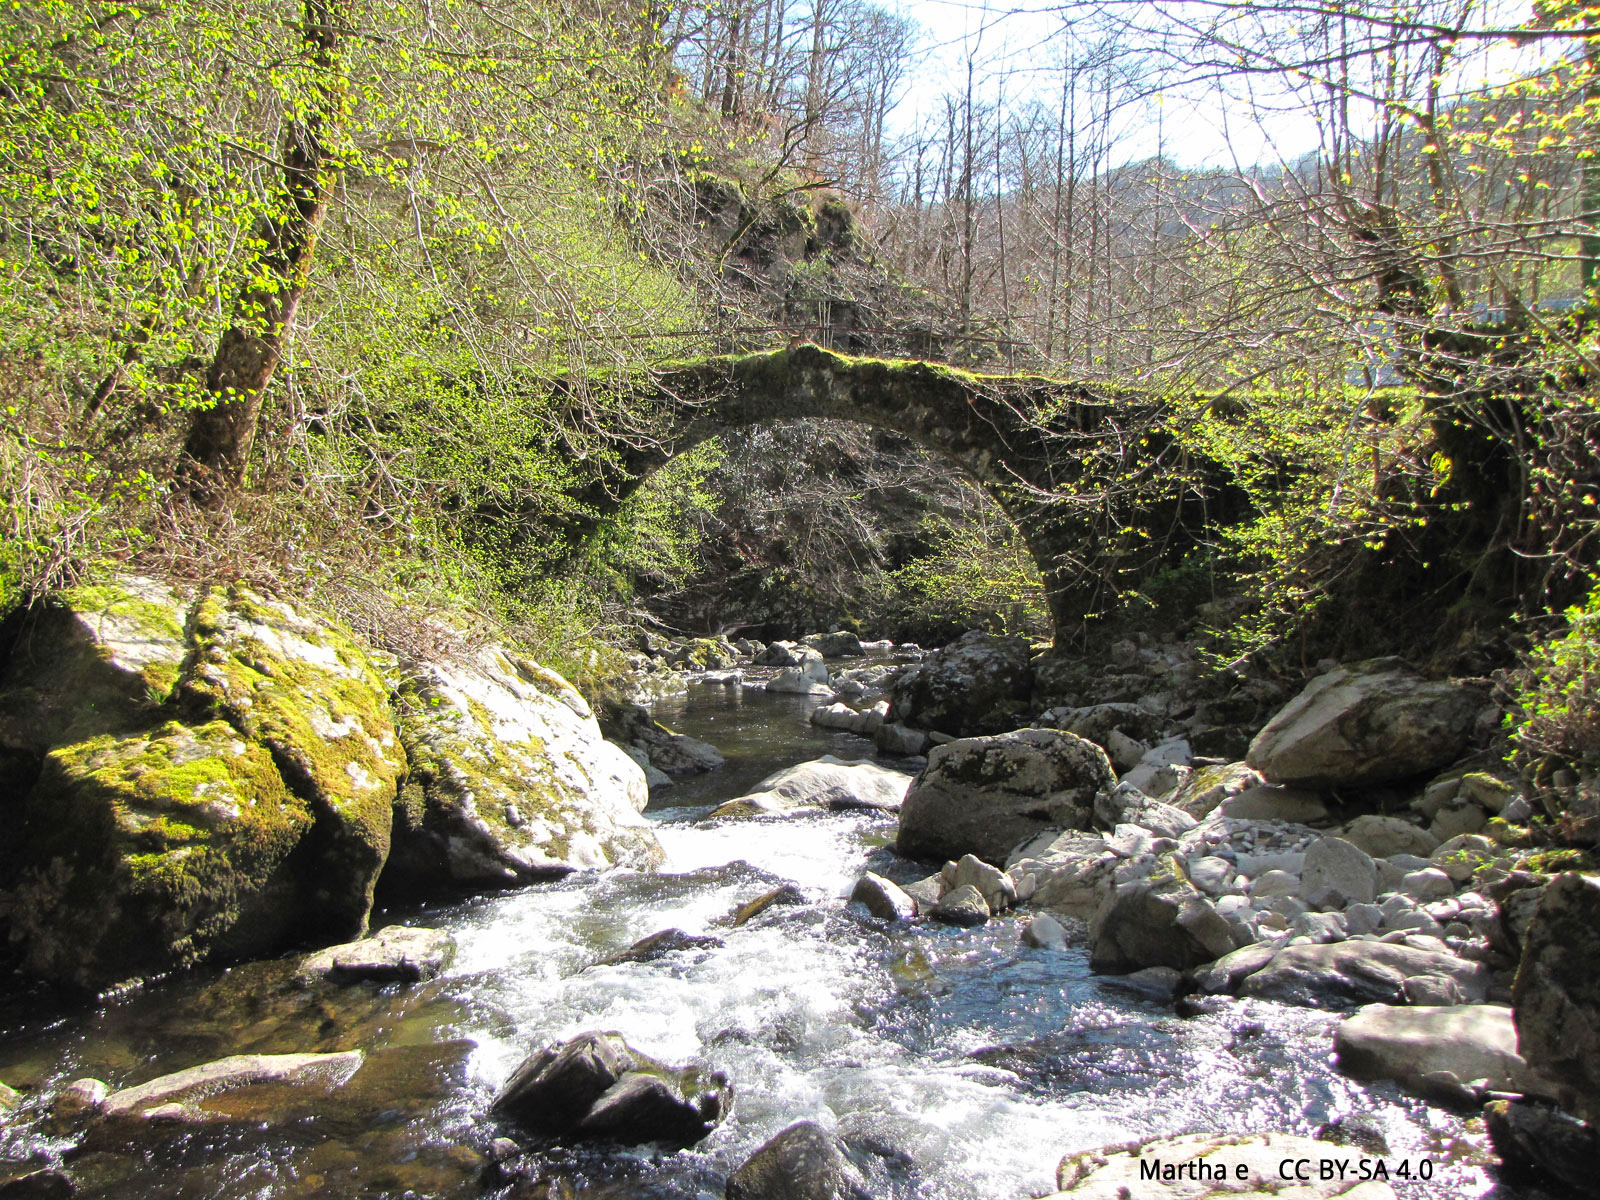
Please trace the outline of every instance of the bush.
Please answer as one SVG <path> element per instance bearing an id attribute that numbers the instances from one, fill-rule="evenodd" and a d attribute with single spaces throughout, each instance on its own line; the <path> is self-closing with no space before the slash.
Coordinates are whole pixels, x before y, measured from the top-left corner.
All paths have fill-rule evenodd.
<path id="1" fill-rule="evenodd" d="M 1582 605 L 1568 609 L 1566 629 L 1531 650 L 1515 684 L 1514 711 L 1506 719 L 1520 765 L 1533 769 L 1551 758 L 1584 771 L 1600 768 L 1600 587 L 1593 588 Z"/>

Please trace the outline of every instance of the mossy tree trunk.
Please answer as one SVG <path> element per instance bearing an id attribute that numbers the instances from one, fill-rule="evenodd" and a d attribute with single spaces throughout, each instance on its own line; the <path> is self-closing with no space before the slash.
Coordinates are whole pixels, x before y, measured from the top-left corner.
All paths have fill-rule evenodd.
<path id="1" fill-rule="evenodd" d="M 274 211 L 260 220 L 256 231 L 263 247 L 258 270 L 236 300 L 235 323 L 224 332 L 205 379 L 211 405 L 195 412 L 178 468 L 183 489 L 196 503 L 219 506 L 243 481 L 265 395 L 283 355 L 303 293 L 332 187 L 341 164 L 332 147 L 346 95 L 342 46 L 348 31 L 347 0 L 304 0 L 302 38 L 311 82 L 302 110 L 292 114 L 284 147 L 284 190 Z"/>

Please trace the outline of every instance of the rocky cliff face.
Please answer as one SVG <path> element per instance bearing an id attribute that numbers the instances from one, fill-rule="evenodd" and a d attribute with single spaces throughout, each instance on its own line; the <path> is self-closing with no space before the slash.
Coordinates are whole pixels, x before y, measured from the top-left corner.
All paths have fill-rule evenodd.
<path id="1" fill-rule="evenodd" d="M 336 621 L 235 585 L 186 593 L 154 579 L 125 578 L 64 593 L 20 624 L 0 674 L 0 818 L 8 829 L 0 876 L 0 914 L 26 973 L 87 990 L 212 959 L 262 955 L 295 944 L 336 942 L 363 933 L 379 880 L 396 896 L 512 886 L 577 870 L 654 865 L 661 853 L 638 814 L 648 797 L 641 768 L 604 738 L 583 701 L 562 678 L 502 647 L 483 648 L 463 663 L 400 662 L 366 645 Z"/>

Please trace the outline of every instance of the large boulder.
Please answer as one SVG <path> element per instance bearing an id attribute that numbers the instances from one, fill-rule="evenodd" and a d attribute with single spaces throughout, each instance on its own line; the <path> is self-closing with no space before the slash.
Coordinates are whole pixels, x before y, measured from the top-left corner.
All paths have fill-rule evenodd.
<path id="1" fill-rule="evenodd" d="M 724 757 L 709 744 L 672 730 L 654 719 L 648 710 L 638 704 L 625 704 L 608 711 L 602 723 L 608 737 L 643 753 L 649 765 L 669 776 L 703 773 L 722 767 Z M 586 706 L 580 715 L 588 714 Z"/>
<path id="2" fill-rule="evenodd" d="M 1235 944 L 1227 921 L 1169 857 L 1150 876 L 1121 883 L 1110 892 L 1094 915 L 1090 929 L 1091 967 L 1098 972 L 1124 974 L 1157 965 L 1185 970 L 1205 964 L 1233 951 Z"/>
<path id="3" fill-rule="evenodd" d="M 1488 697 L 1479 685 L 1453 681 L 1428 681 L 1392 658 L 1342 667 L 1314 679 L 1260 731 L 1250 745 L 1246 762 L 1273 783 L 1314 788 L 1376 785 L 1416 777 L 1449 764 L 1463 751 Z"/>
<path id="4" fill-rule="evenodd" d="M 708 819 L 782 814 L 802 810 L 898 810 L 911 782 L 911 776 L 867 762 L 847 763 L 831 755 L 784 769 L 759 781 L 754 792 L 727 802 L 712 811 Z"/>
<path id="5" fill-rule="evenodd" d="M 996 636 L 973 631 L 899 674 L 891 692 L 891 721 L 960 737 L 999 733 L 1017 726 L 1028 705 L 1032 685 L 1029 646 L 1025 639 Z"/>
<path id="6" fill-rule="evenodd" d="M 664 656 L 669 665 L 682 669 L 700 671 L 724 670 L 735 665 L 739 659 L 739 652 L 725 637 L 694 639 L 668 649 Z"/>
<path id="7" fill-rule="evenodd" d="M 803 640 L 804 644 L 827 658 L 846 657 L 864 657 L 865 652 L 858 636 L 852 632 L 841 630 L 836 632 L 809 634 Z"/>
<path id="8" fill-rule="evenodd" d="M 561 677 L 501 647 L 489 645 L 462 664 L 408 663 L 399 694 L 400 729 L 412 766 L 399 806 L 394 851 L 383 883 L 396 894 L 512 886 L 578 871 L 620 866 L 647 868 L 662 862 L 662 852 L 641 812 L 649 800 L 644 772 L 624 751 L 606 740 L 584 701 Z"/>
<path id="9" fill-rule="evenodd" d="M 907 792 L 901 808 L 897 850 L 910 858 L 958 859 L 967 852 L 1000 864 L 1014 848 L 1048 829 L 1085 829 L 1091 824 L 1095 794 L 1115 786 L 1115 777 L 1103 749 L 1085 739 L 1056 730 L 1024 729 L 994 736 L 959 739 L 932 749 L 928 764 Z"/>
<path id="10" fill-rule="evenodd" d="M 1104 1148 L 1067 1156 L 1057 1170 L 1058 1191 L 1045 1200 L 1122 1200 L 1159 1196 L 1164 1200 L 1212 1200 L 1220 1196 L 1292 1196 L 1296 1200 L 1394 1200 L 1396 1194 L 1386 1182 L 1363 1181 L 1362 1160 L 1372 1158 L 1364 1150 L 1298 1136 L 1272 1133 L 1239 1135 L 1200 1133 Z M 1295 1174 L 1298 1163 L 1306 1178 Z"/>
<path id="11" fill-rule="evenodd" d="M 535 1133 L 569 1141 L 600 1140 L 632 1145 L 656 1142 L 679 1148 L 701 1141 L 725 1117 L 732 1095 L 725 1075 L 697 1067 L 671 1068 L 633 1050 L 615 1033 L 587 1033 L 532 1054 L 515 1070 L 492 1103 L 492 1112 Z"/>
<path id="12" fill-rule="evenodd" d="M 1591 1125 L 1600 1125 L 1600 879 L 1568 872 L 1557 877 L 1544 889 L 1528 929 L 1513 991 L 1520 1049 L 1529 1064 L 1560 1087 L 1562 1104 Z"/>
<path id="13" fill-rule="evenodd" d="M 377 878 L 388 856 L 397 785 L 407 766 L 390 701 L 390 685 L 371 654 L 339 623 L 236 586 L 207 593 L 191 618 L 192 666 L 178 689 L 184 707 L 220 717 L 269 750 L 291 791 L 305 799 L 316 819 L 315 850 L 323 875 L 310 881 L 322 910 L 318 937 L 331 940 L 363 933 Z"/>
<path id="14" fill-rule="evenodd" d="M 268 750 L 247 740 L 223 721 L 190 727 L 173 721 L 146 733 L 93 738 L 50 752 L 37 785 L 25 799 L 17 852 L 22 863 L 12 906 L 13 938 L 21 943 L 24 970 L 49 980 L 93 990 L 136 976 L 188 966 L 216 953 L 241 956 L 270 954 L 316 913 L 308 890 L 327 891 L 339 881 L 305 878 L 305 867 L 290 858 L 315 823 L 308 804 L 287 788 Z M 349 890 L 360 896 L 366 890 L 359 879 Z"/>

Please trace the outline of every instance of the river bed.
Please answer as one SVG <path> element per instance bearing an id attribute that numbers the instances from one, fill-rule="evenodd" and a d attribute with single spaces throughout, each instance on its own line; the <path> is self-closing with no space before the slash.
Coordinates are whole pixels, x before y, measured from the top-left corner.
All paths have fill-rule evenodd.
<path id="1" fill-rule="evenodd" d="M 893 819 L 871 813 L 836 813 L 706 825 L 704 813 L 776 769 L 828 753 L 851 759 L 872 756 L 867 739 L 808 726 L 815 699 L 697 683 L 656 705 L 659 720 L 720 747 L 728 765 L 658 794 L 648 811 L 669 859 L 661 874 L 617 872 L 440 906 L 377 913 L 374 928 L 396 920 L 450 930 L 459 947 L 452 967 L 428 985 L 304 988 L 280 962 L 190 973 L 85 1010 L 38 1017 L 38 997 L 13 997 L 0 1008 L 0 1080 L 26 1089 L 36 1110 L 64 1083 L 87 1074 L 121 1087 L 232 1053 L 367 1049 L 371 1082 L 339 1105 L 243 1132 L 189 1134 L 131 1154 L 113 1144 L 68 1155 L 82 1197 L 478 1197 L 504 1194 L 480 1182 L 483 1149 L 497 1132 L 484 1115 L 495 1089 L 529 1050 L 589 1029 L 618 1030 L 637 1049 L 674 1063 L 700 1058 L 728 1072 L 736 1087 L 732 1117 L 691 1152 L 574 1154 L 549 1163 L 544 1189 L 519 1196 L 716 1199 L 725 1177 L 769 1136 L 803 1117 L 832 1128 L 861 1153 L 881 1200 L 1018 1200 L 1052 1191 L 1055 1166 L 1066 1152 L 1185 1131 L 1308 1132 L 1349 1113 L 1370 1118 L 1388 1140 L 1388 1160 L 1434 1163 L 1432 1180 L 1397 1185 L 1403 1195 L 1463 1199 L 1492 1193 L 1481 1126 L 1380 1085 L 1356 1084 L 1331 1067 L 1332 1015 L 1248 1000 L 1188 1020 L 1089 971 L 1085 948 L 1049 952 L 1020 944 L 1025 917 L 1007 916 L 972 931 L 927 924 L 891 928 L 843 902 L 864 868 L 909 881 L 928 871 L 892 856 Z M 669 926 L 722 938 L 721 948 L 679 952 L 653 962 L 597 967 L 596 961 Z M 23 1120 L 0 1134 L 5 1156 L 59 1156 L 67 1146 L 25 1107 Z M 734 908 L 788 881 L 806 902 L 771 909 L 739 929 L 727 926 Z"/>

